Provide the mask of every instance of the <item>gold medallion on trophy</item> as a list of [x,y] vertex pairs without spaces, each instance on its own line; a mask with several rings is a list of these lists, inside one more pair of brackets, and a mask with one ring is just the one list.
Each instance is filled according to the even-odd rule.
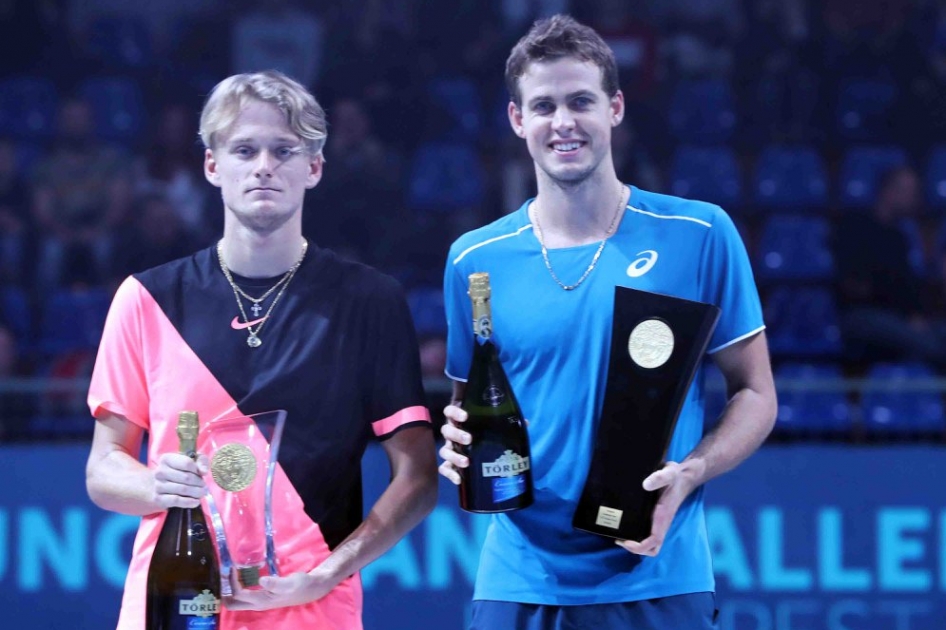
[[674,345],[674,336],[672,330],[664,321],[657,319],[648,319],[636,325],[629,336],[628,349],[630,356],[634,363],[644,368],[651,369],[659,367],[668,361],[673,351]]
[[211,463],[211,472],[214,480],[220,488],[232,492],[239,492],[249,487],[257,474],[257,461],[251,449],[243,444],[237,443],[230,443],[221,447],[214,453]]

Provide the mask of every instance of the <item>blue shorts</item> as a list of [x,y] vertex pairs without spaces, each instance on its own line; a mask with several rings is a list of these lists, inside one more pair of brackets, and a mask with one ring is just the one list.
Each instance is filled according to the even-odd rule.
[[569,606],[544,605],[485,600],[473,601],[471,630],[667,630],[674,629],[697,630],[717,630],[717,611],[715,607],[715,593],[703,592],[647,600],[621,603]]

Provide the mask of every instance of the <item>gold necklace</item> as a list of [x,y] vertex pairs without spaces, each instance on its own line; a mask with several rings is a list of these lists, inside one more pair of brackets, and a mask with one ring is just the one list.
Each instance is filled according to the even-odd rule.
[[254,317],[258,317],[262,308],[259,304],[262,302],[278,288],[286,282],[289,277],[292,270],[290,269],[271,287],[261,296],[257,298],[255,298],[246,293],[239,285],[233,285],[233,286],[241,296],[249,301],[253,304],[250,308],[253,313]]
[[[240,312],[243,318],[248,334],[247,345],[252,348],[258,348],[262,343],[259,334],[263,326],[269,318],[274,308],[284,293],[294,275],[302,263],[307,251],[308,242],[304,239],[301,255],[294,265],[284,274],[282,278],[261,297],[254,299],[241,290],[234,280],[223,258],[221,245],[222,241],[218,241],[216,251],[219,264],[224,275],[232,289]],[[252,327],[242,304],[241,295],[254,302],[254,316],[258,316],[261,309],[259,303],[281,285],[282,286],[265,314],[259,321],[255,331]]]
[[538,210],[533,203],[536,228],[537,228],[536,235],[539,241],[544,262],[552,278],[560,287],[566,291],[571,291],[581,285],[594,269],[598,261],[607,241],[615,227],[618,219],[626,205],[624,202],[624,187],[622,187],[619,197],[619,204],[608,228],[589,265],[579,279],[573,285],[566,285],[557,276],[552,267],[544,241]]

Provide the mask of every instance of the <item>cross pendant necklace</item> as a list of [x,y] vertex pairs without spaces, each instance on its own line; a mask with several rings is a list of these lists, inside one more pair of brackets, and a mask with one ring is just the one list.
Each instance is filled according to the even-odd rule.
[[262,308],[259,303],[254,303],[251,307],[251,311],[253,312],[254,317],[259,317],[260,313],[262,310]]

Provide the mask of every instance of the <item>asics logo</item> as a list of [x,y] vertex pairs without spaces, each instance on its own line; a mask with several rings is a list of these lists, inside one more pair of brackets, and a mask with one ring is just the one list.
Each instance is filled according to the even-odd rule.
[[637,254],[638,258],[631,263],[627,269],[627,276],[634,278],[639,277],[647,273],[655,264],[659,254],[653,250],[645,250]]
[[268,315],[263,317],[255,320],[242,323],[239,321],[238,317],[235,316],[231,323],[231,327],[235,330],[241,330],[262,322],[267,319]]

